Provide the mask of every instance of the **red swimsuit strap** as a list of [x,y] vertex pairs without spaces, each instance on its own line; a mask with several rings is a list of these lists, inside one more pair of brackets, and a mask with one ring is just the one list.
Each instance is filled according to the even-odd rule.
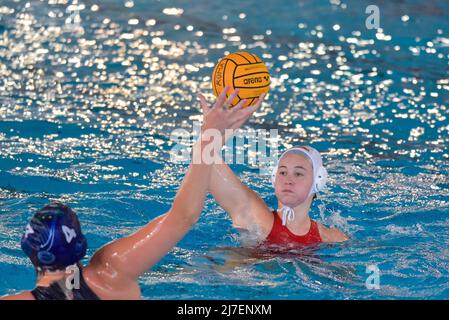
[[318,243],[322,241],[319,231],[318,225],[315,221],[311,219],[311,223],[309,231],[303,235],[296,235],[287,228],[287,226],[283,226],[281,218],[278,216],[277,211],[274,211],[274,221],[272,229],[268,238],[274,238],[272,237],[281,233],[287,234],[289,239],[293,242],[302,243],[314,243],[318,242]]

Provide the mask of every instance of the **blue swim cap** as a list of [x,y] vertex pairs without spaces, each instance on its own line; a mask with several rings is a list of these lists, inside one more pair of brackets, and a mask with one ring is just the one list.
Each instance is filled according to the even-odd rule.
[[35,214],[27,226],[21,241],[22,250],[27,254],[36,268],[51,271],[64,269],[68,266],[75,264],[85,256],[87,248],[87,241],[82,233],[79,221],[76,214],[70,207],[58,202],[53,202],[40,210]]

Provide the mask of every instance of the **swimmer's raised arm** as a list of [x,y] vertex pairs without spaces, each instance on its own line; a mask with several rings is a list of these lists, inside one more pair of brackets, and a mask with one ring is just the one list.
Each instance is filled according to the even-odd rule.
[[[193,149],[193,160],[186,174],[169,211],[163,215],[156,218],[140,230],[129,236],[110,243],[96,252],[85,272],[86,276],[96,277],[97,281],[103,279],[107,286],[124,291],[136,289],[131,286],[137,286],[137,277],[148,270],[156,263],[170,250],[175,246],[197,221],[202,210],[209,183],[212,165],[201,161],[202,157],[196,158],[198,154],[202,155],[205,150],[210,150],[213,143],[218,145],[218,149],[222,147],[223,140],[219,139],[209,140],[205,132],[210,129],[214,129],[224,134],[225,129],[238,129],[251,115],[258,108],[256,106],[243,109],[244,101],[240,102],[235,108],[230,109],[227,107],[235,97],[234,93],[226,100],[227,87],[221,94],[214,105],[204,116],[204,121],[200,137]],[[96,288],[98,292],[103,288]],[[194,160],[199,160],[197,164]]]
[[[218,163],[213,165],[209,186],[209,190],[218,203],[230,216],[236,228],[247,229],[256,224],[260,228],[261,236],[265,237],[270,232],[273,221],[273,216],[270,210],[265,203],[257,193],[245,185],[234,173],[228,165],[222,160]],[[203,112],[207,112],[207,103],[204,97],[200,94],[199,98],[203,108]],[[264,95],[261,95],[255,105],[258,108],[263,101]]]

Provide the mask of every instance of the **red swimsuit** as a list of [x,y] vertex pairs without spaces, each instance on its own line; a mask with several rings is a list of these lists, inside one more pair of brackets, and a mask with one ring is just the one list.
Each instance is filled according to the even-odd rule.
[[276,211],[274,211],[274,221],[273,226],[270,233],[265,240],[265,244],[285,245],[287,244],[314,245],[318,244],[322,242],[317,223],[313,220],[311,220],[311,225],[309,230],[307,234],[299,236],[292,233],[287,227],[282,225],[282,220],[278,215]]

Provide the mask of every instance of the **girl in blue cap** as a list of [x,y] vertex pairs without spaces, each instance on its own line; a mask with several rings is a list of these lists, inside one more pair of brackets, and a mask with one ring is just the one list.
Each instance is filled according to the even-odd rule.
[[[34,290],[7,297],[4,299],[59,299],[72,300],[95,299],[140,299],[140,290],[137,278],[149,269],[177,244],[196,222],[202,210],[209,182],[212,165],[200,160],[198,164],[193,161],[186,174],[169,211],[158,217],[130,236],[112,242],[96,251],[87,266],[82,267],[80,261],[86,253],[87,243],[81,231],[80,223],[74,211],[66,205],[55,202],[44,207],[35,214],[27,226],[21,242],[24,251],[30,258],[38,273],[37,285]],[[229,107],[239,91],[234,92],[226,99],[229,88],[225,88],[205,115],[200,137],[193,149],[194,160],[206,150],[210,150],[211,144],[216,142],[220,148],[225,139],[209,141],[205,132],[209,129],[217,129],[224,137],[224,129],[238,129],[262,103],[263,95],[254,106],[242,109],[246,101],[242,101],[231,110]],[[78,280],[74,277],[78,273]]]

